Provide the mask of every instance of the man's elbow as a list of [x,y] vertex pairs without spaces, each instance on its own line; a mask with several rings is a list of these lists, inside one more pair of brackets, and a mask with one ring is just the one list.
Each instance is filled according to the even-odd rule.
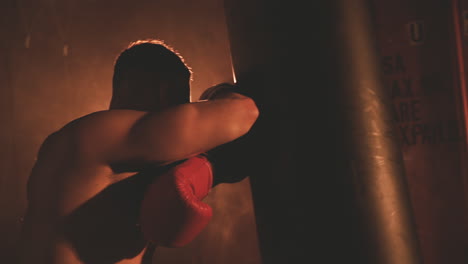
[[253,99],[249,98],[245,98],[243,103],[242,104],[243,114],[242,119],[243,129],[242,134],[246,134],[252,127],[254,125],[258,118],[260,113],[258,108],[256,104]]
[[249,98],[248,99],[248,103],[249,105],[247,107],[249,114],[249,116],[252,122],[252,126],[255,123],[258,118],[260,113],[258,108],[257,105],[253,99]]

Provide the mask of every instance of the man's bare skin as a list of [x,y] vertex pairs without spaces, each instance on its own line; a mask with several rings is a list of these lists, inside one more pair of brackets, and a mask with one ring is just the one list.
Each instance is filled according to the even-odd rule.
[[249,98],[236,93],[214,100],[180,104],[155,111],[142,111],[127,109],[114,109],[93,113],[73,121],[46,139],[39,151],[36,163],[29,178],[28,187],[28,209],[25,218],[20,255],[21,264],[73,264],[77,263],[104,264],[118,263],[125,264],[134,264],[141,263],[148,244],[143,238],[138,225],[139,206],[146,186],[159,174],[176,162],[207,151],[215,147],[231,141],[247,133],[257,119],[258,111],[254,102]]

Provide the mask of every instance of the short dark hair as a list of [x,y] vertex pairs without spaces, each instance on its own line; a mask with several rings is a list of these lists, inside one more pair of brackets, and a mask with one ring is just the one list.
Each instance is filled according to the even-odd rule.
[[154,39],[149,39],[145,40],[140,40],[132,42],[125,50],[123,50],[117,58],[114,65],[113,84],[114,93],[119,90],[122,80],[126,78],[131,78],[132,72],[146,73],[151,74],[159,74],[163,78],[171,78],[175,76],[181,78],[186,78],[187,82],[191,80],[192,74],[191,68],[186,64],[182,56],[174,49],[160,40]]

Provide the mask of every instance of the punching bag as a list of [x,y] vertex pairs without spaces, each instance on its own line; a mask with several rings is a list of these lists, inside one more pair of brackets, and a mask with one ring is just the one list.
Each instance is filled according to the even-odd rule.
[[252,130],[259,153],[256,157],[256,167],[250,175],[261,252],[264,263],[319,263],[420,264],[421,260],[405,178],[402,157],[392,122],[390,99],[384,89],[368,2],[363,0],[331,0],[314,1],[311,9],[307,3],[290,3],[258,0],[254,1],[225,0],[226,17],[234,70],[238,83],[251,91],[260,108],[260,118]]
[[466,210],[466,199],[463,187],[463,180],[466,176],[465,165],[468,160],[463,160],[465,141],[463,133],[464,122],[461,116],[459,87],[458,74],[455,34],[457,27],[461,25],[462,19],[454,26],[453,2],[460,1],[418,0],[379,1],[375,0],[373,4],[374,8],[374,21],[377,28],[377,39],[384,76],[385,85],[391,97],[394,118],[404,159],[405,170],[410,192],[421,250],[425,264],[437,264],[442,263],[461,264],[468,263],[468,224]]

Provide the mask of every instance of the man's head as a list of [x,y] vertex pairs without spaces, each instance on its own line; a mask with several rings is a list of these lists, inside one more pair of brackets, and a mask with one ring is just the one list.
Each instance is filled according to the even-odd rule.
[[191,70],[185,63],[182,57],[173,49],[159,40],[140,40],[133,43],[119,55],[115,63],[113,79],[113,94],[110,108],[115,109],[129,109],[147,111],[156,111],[168,106],[190,102],[190,92]]

